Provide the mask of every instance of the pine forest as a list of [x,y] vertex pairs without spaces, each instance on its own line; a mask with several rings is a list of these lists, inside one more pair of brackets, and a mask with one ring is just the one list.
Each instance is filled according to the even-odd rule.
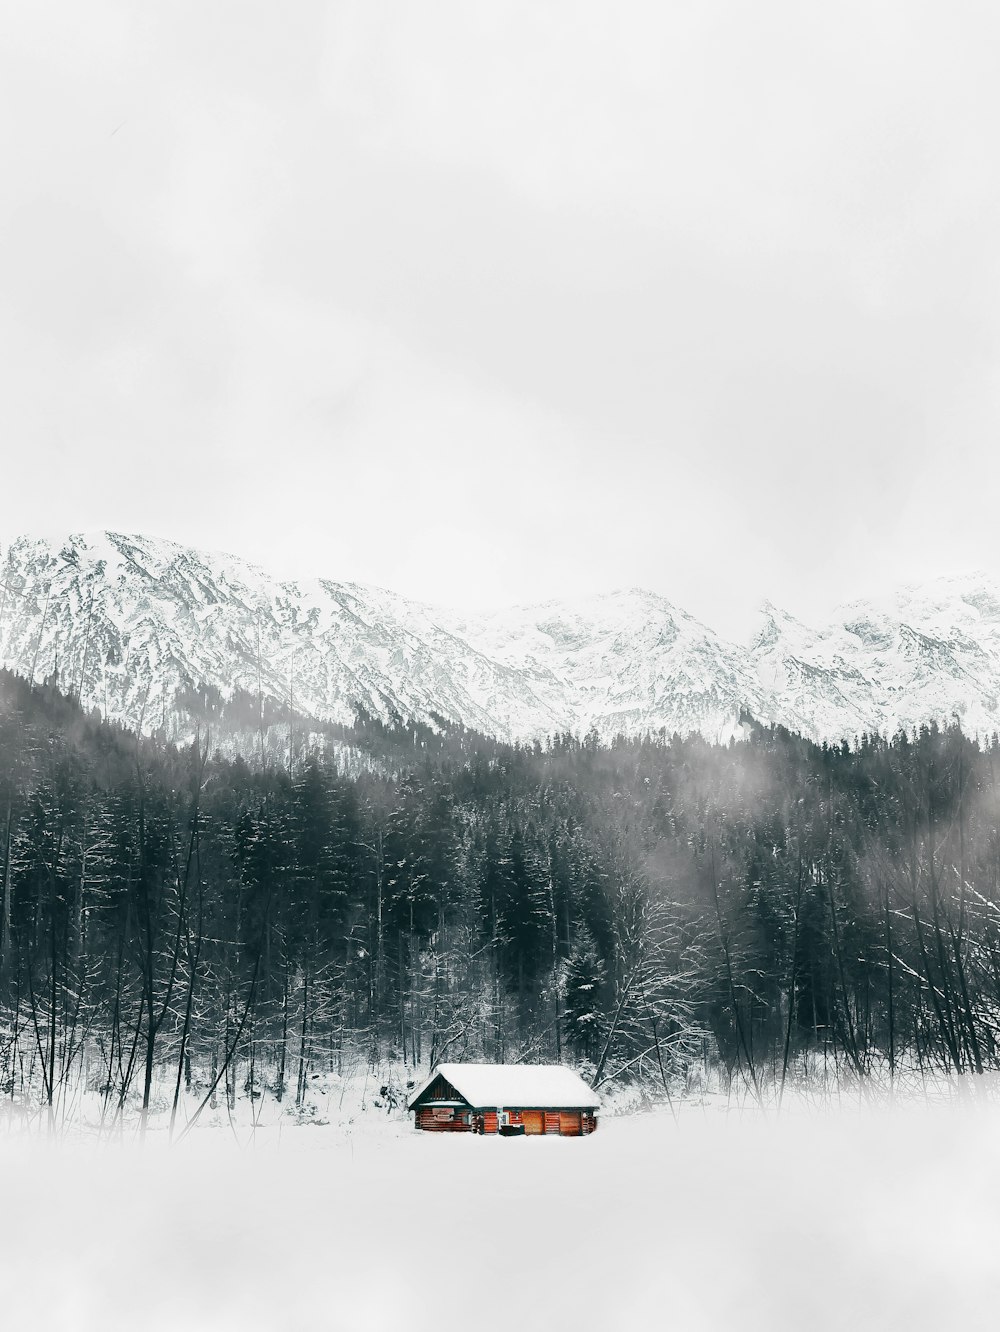
[[595,735],[513,747],[456,728],[386,727],[362,716],[333,743],[224,758],[207,730],[186,748],[109,724],[54,688],[4,673],[0,687],[0,1095],[55,1127],[72,1120],[86,1092],[106,1129],[162,1114],[177,1130],[206,1107],[270,1097],[304,1113],[312,1077],[366,1066],[389,1105],[402,1100],[406,1083],[439,1060],[564,1061],[579,1067],[597,1088],[634,1086],[647,1098],[669,1098],[711,1080],[762,1100],[818,1078],[882,1086],[924,1074],[980,1073],[1000,1065],[1000,747],[950,726],[820,747],[780,728],[751,726],[747,741],[721,746],[674,734],[602,744]]

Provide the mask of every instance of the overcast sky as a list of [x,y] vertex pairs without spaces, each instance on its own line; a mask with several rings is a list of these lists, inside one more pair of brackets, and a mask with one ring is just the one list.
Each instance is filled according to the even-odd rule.
[[662,593],[725,633],[743,636],[764,595],[807,617],[862,591],[976,566],[1000,574],[997,504],[1000,493],[1000,10],[994,3],[736,0],[463,0],[157,4],[35,1],[6,9],[0,46],[0,542],[28,530],[135,529],[248,556],[285,573],[371,581],[429,601],[475,608],[637,584]]

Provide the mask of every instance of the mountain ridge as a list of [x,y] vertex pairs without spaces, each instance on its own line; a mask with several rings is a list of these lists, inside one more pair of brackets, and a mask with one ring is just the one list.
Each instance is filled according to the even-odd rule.
[[988,734],[1000,728],[1000,588],[984,574],[967,574],[908,586],[882,599],[849,601],[817,628],[764,600],[761,625],[746,645],[730,642],[659,593],[637,588],[471,614],[431,606],[380,588],[328,579],[278,579],[250,560],[141,535],[104,532],[18,537],[0,558],[0,664],[32,678],[57,674],[65,687],[112,719],[186,739],[198,722],[190,698],[205,687],[226,698],[238,690],[323,723],[351,724],[359,709],[377,718],[456,724],[507,740],[531,741],[556,733],[635,734],[694,731],[723,742],[743,734],[744,716],[785,725],[817,740],[836,740],[960,717],[967,730]]

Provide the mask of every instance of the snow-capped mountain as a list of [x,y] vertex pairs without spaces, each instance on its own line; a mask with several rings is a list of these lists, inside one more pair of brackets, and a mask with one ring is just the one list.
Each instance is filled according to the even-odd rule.
[[921,586],[904,588],[882,601],[856,601],[841,607],[828,624],[813,630],[766,602],[762,610],[762,623],[749,652],[777,719],[807,734],[824,738],[852,737],[867,729],[891,733],[901,728],[910,730],[932,719],[946,723],[957,716],[967,732],[986,735],[1000,729],[1000,590],[992,580],[981,574],[938,579]]
[[349,725],[359,707],[379,718],[405,717],[434,724],[440,718],[504,738],[530,739],[561,731],[640,734],[662,728],[724,740],[741,733],[740,713],[780,722],[817,738],[836,738],[960,715],[967,729],[984,732],[1000,728],[1000,593],[985,577],[943,581],[904,592],[885,606],[856,602],[818,631],[766,603],[760,630],[749,647],[733,645],[657,594],[635,590],[472,617],[428,607],[376,588],[327,581],[281,582],[247,562],[146,537],[108,533],[60,539],[20,538],[6,551],[0,588],[0,663],[37,680],[55,673],[61,686],[110,717],[182,738],[193,732],[199,697],[230,697],[238,690],[300,715]]
[[438,626],[424,608],[375,589],[318,580],[305,583],[277,582],[256,566],[230,557],[192,550],[163,540],[109,533],[96,536],[74,535],[61,542],[21,538],[9,548],[0,600],[0,661],[36,679],[56,673],[61,687],[133,726],[165,726],[174,734],[186,695],[205,686],[226,696],[238,689],[318,719],[350,724],[359,706],[378,718],[397,715],[428,721],[435,713],[481,730],[505,734],[550,730],[555,722],[514,670],[488,659]]
[[699,731],[708,738],[724,740],[740,733],[739,718],[743,708],[761,716],[767,702],[747,655],[686,613],[656,594],[636,589],[572,602],[552,602],[471,618],[442,613],[451,631],[491,659],[515,671],[560,719],[560,729],[583,733],[592,729],[605,736],[659,731]]

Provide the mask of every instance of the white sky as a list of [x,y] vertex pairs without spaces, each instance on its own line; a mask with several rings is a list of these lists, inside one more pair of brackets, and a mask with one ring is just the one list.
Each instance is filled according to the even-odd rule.
[[698,0],[429,0],[425,3],[51,3],[35,0],[5,12],[0,50],[0,541],[25,530],[136,529],[246,555],[285,573],[359,579],[435,602],[473,607],[638,584],[663,593],[727,634],[743,635],[764,595],[808,618],[842,597],[973,566],[1000,573],[995,515],[1000,491],[1000,79],[1000,11],[995,4]]

